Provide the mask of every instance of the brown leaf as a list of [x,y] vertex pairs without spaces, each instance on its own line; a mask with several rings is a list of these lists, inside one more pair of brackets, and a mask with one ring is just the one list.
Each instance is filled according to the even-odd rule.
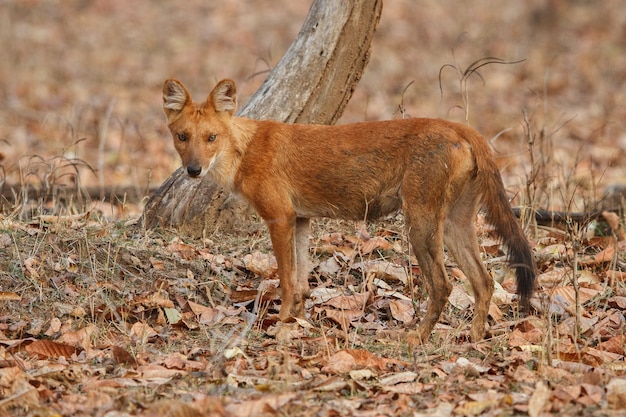
[[335,374],[347,373],[357,367],[356,359],[349,353],[345,350],[341,350],[332,355],[328,360],[328,364],[321,370],[324,372]]
[[199,253],[197,249],[193,246],[182,243],[178,241],[174,241],[167,248],[170,252],[176,253],[183,259],[188,260],[192,260],[198,257]]
[[609,245],[611,246],[608,246],[604,249],[596,254],[593,259],[596,263],[600,263],[609,262],[613,260],[615,256],[616,250],[615,246],[613,245]]
[[587,317],[581,316],[579,320],[574,317],[569,317],[558,325],[558,330],[560,334],[571,335],[575,333],[575,327],[579,327],[580,334],[585,333],[589,330],[592,329],[599,319],[597,316]]
[[21,297],[17,294],[13,292],[10,292],[0,291],[0,301],[17,301],[21,300]]
[[587,394],[578,399],[578,402],[586,406],[590,406],[598,404],[603,399],[604,393],[604,389],[602,386],[593,384],[586,383],[582,383],[581,385],[583,393]]
[[381,390],[382,389],[386,391],[400,394],[415,395],[422,393],[424,389],[425,384],[415,381],[413,382],[406,382],[388,386],[381,386]]
[[0,248],[6,248],[12,245],[12,241],[13,242],[9,234],[5,233],[0,233]]
[[617,410],[622,410],[626,409],[626,378],[612,378],[609,382],[606,387],[606,398],[609,405],[612,409]]
[[149,381],[149,382],[164,383],[171,379],[171,378],[186,374],[186,371],[175,369],[169,369],[164,366],[153,364],[147,364],[149,365],[140,366],[137,371],[138,371],[142,379]]
[[58,338],[58,342],[65,343],[75,346],[79,346],[88,351],[91,349],[92,337],[93,334],[96,329],[95,325],[89,325],[75,331],[70,331],[66,332]]
[[144,303],[148,306],[153,307],[174,308],[174,302],[169,299],[169,295],[164,291],[159,290],[153,293]]
[[582,362],[595,367],[599,367],[606,364],[610,364],[619,361],[623,361],[623,355],[618,354],[589,347],[585,347],[582,352]]
[[469,401],[465,402],[453,410],[457,414],[467,416],[476,416],[481,415],[487,410],[492,407],[497,405],[497,399],[488,399],[490,400],[474,401]]
[[369,239],[363,240],[361,242],[360,250],[362,254],[369,254],[376,250],[387,250],[391,249],[391,245],[385,238],[378,236]]
[[540,329],[533,329],[527,332],[523,332],[519,329],[515,329],[509,337],[509,347],[520,347],[534,345],[539,345],[543,342],[545,337],[544,332]]
[[624,241],[624,233],[620,222],[620,218],[617,214],[613,212],[603,211],[602,216],[606,221],[609,226],[615,235],[618,239],[618,241]]
[[472,306],[474,302],[463,288],[459,285],[455,285],[452,289],[452,291],[449,296],[448,299],[451,305],[460,310],[467,310]]
[[338,309],[353,310],[358,310],[362,309],[366,306],[371,295],[371,292],[365,292],[363,293],[358,293],[350,295],[341,295],[330,299],[324,304],[330,306]]
[[203,415],[200,411],[184,402],[177,400],[173,400],[169,399],[156,402],[140,415],[144,417],[202,417]]
[[390,309],[392,317],[397,320],[405,324],[409,323],[414,319],[415,315],[415,311],[413,305],[410,301],[402,300],[392,300],[389,304]]
[[488,313],[496,322],[500,323],[502,320],[504,316],[500,308],[493,302],[491,302],[489,308]]
[[297,397],[295,393],[286,393],[284,394],[266,395],[258,399],[239,402],[232,402],[226,406],[226,412],[230,415],[240,417],[253,417],[269,415],[280,415],[278,411],[281,408]]
[[569,385],[559,386],[555,387],[553,394],[554,397],[559,399],[565,402],[570,402],[576,400],[580,395],[582,391],[582,387],[579,383],[575,385]]
[[386,370],[391,365],[397,363],[396,361],[378,357],[374,354],[366,350],[358,349],[346,349],[337,352],[330,357],[327,365],[322,371],[333,373],[346,373],[353,369],[364,368],[372,368],[376,370]]
[[567,282],[572,275],[572,269],[567,267],[562,268],[554,268],[538,275],[536,278],[539,285],[545,288],[549,288],[562,285]]
[[597,345],[598,349],[603,351],[610,352],[620,355],[624,355],[625,353],[624,349],[625,337],[624,335],[617,335]]
[[10,412],[8,411],[18,407],[36,409],[40,404],[40,396],[37,390],[30,382],[30,378],[28,374],[16,366],[11,368],[4,369],[0,369],[0,416],[5,416],[20,415],[23,413]]
[[353,268],[362,270],[368,277],[372,274],[376,277],[388,281],[398,281],[404,284],[408,283],[407,271],[402,267],[391,262],[379,260],[373,260],[354,264]]
[[622,271],[610,270],[610,269],[605,271],[608,279],[612,282],[626,282],[626,272]]
[[277,262],[275,257],[273,254],[263,253],[256,251],[251,254],[245,255],[243,259],[243,262],[246,268],[258,276],[265,278],[269,278],[273,276],[277,273]]
[[31,256],[24,260],[24,266],[32,278],[37,279],[39,278],[39,274],[37,270],[37,268],[40,263],[40,261],[35,257]]
[[41,359],[46,358],[57,358],[62,357],[69,358],[78,351],[74,346],[49,340],[37,340],[25,347],[25,351],[32,355],[36,356]]
[[152,327],[147,324],[140,322],[136,322],[131,328],[130,335],[140,340],[145,341],[157,335],[157,333]]
[[[565,286],[561,287],[557,287],[550,290],[549,294],[553,299],[559,297],[566,302],[568,307],[571,306],[575,306],[576,302],[576,294],[575,289],[571,286]],[[579,302],[581,305],[585,303],[593,298],[601,292],[601,289],[580,287],[578,292]]]
[[413,382],[420,376],[416,373],[411,371],[407,371],[405,372],[397,372],[380,378],[379,382],[381,386],[392,385],[409,382]]
[[326,318],[334,321],[341,326],[343,330],[347,330],[352,322],[355,322],[362,318],[364,314],[362,309],[358,309],[346,310],[348,309],[338,310],[330,308],[323,310],[325,314]]
[[548,411],[550,405],[549,400],[552,392],[550,388],[547,384],[542,381],[538,381],[535,386],[535,389],[529,401],[528,408],[528,413],[530,417],[537,417],[541,415],[546,411]]
[[150,263],[155,270],[164,270],[165,268],[165,264],[163,261],[153,257],[150,257],[149,259]]
[[126,350],[118,346],[113,345],[111,349],[114,359],[118,364],[127,365],[131,366],[135,368],[137,367],[137,362],[135,358]]

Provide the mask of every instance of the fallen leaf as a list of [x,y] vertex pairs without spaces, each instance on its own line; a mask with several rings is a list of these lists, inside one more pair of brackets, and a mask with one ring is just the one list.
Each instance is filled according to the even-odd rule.
[[134,367],[137,367],[137,362],[135,358],[126,350],[118,346],[115,345],[111,347],[111,351],[114,359],[118,364],[127,365]]
[[525,346],[538,345],[544,342],[545,334],[543,330],[537,328],[524,332],[519,329],[514,329],[512,333],[510,334],[508,343],[510,347],[521,347]]
[[245,255],[243,259],[244,266],[253,273],[264,278],[269,278],[276,274],[278,268],[276,259],[273,254],[262,253],[258,251],[253,252],[253,253]]
[[622,410],[626,409],[626,378],[613,377],[609,382],[606,387],[606,398],[609,405],[611,409],[618,410]]
[[472,306],[474,302],[472,298],[465,292],[460,285],[454,285],[448,299],[451,305],[460,310],[467,310]]
[[198,410],[184,402],[177,400],[168,399],[159,401],[153,404],[139,415],[143,417],[201,417],[204,415]]
[[361,241],[360,246],[360,252],[365,255],[370,253],[376,250],[387,250],[391,249],[391,245],[384,237],[376,236],[371,238]]
[[293,393],[285,393],[287,394],[270,395],[266,395],[258,399],[243,401],[232,402],[225,407],[228,416],[229,415],[240,417],[253,417],[269,415],[279,415],[278,410],[285,406],[288,403],[295,399],[297,394]]
[[460,357],[456,360],[455,365],[461,367],[470,369],[478,373],[484,373],[489,371],[491,369],[487,366],[483,366],[475,363],[471,361],[464,357]]
[[413,417],[447,417],[451,416],[455,408],[453,403],[444,401],[439,403],[436,407],[429,409],[423,412],[416,411],[413,413]]
[[59,318],[55,317],[51,319],[48,329],[45,333],[46,336],[52,336],[60,331],[62,324],[61,320]]
[[0,291],[0,301],[17,301],[21,300],[21,297],[17,294],[13,292]]
[[394,319],[406,324],[410,322],[414,319],[415,315],[415,311],[413,305],[410,301],[400,300],[390,300],[389,305],[391,314]]
[[626,309],[626,296],[614,296],[607,299],[608,304],[612,307],[617,307],[621,309]]
[[620,355],[624,355],[625,353],[624,349],[625,339],[625,335],[618,335],[598,344],[597,347],[598,349],[603,351],[610,352]]
[[379,383],[385,386],[389,385],[393,385],[406,382],[412,382],[416,380],[420,376],[416,373],[411,371],[407,371],[405,372],[400,372],[391,374],[384,377],[380,378]]
[[362,293],[358,293],[349,295],[341,295],[331,298],[323,304],[342,310],[362,310],[366,306],[371,294],[370,292],[366,292]]
[[386,369],[387,361],[375,355],[368,351],[353,349],[345,349],[337,352],[328,359],[328,363],[322,371],[330,373],[347,373],[353,369],[366,367],[367,368],[373,368],[378,370],[382,370]]
[[149,259],[150,263],[155,270],[163,270],[165,269],[165,265],[164,261],[158,259],[153,257],[150,257]]
[[353,370],[349,371],[350,378],[356,381],[360,381],[370,379],[376,377],[376,373],[369,369],[359,369],[357,370]]
[[12,245],[12,240],[9,234],[5,233],[0,233],[0,248],[6,248]]
[[605,220],[611,229],[614,234],[619,242],[624,240],[624,234],[623,229],[621,226],[620,218],[616,213],[607,211],[603,211],[602,216]]
[[39,273],[37,272],[37,268],[40,263],[40,261],[35,257],[31,256],[24,260],[24,266],[32,278],[37,279],[39,279]]
[[613,260],[615,256],[616,251],[615,246],[611,245],[596,254],[593,259],[595,263],[600,263],[609,262]]
[[74,346],[49,340],[36,340],[25,347],[25,351],[40,358],[57,358],[62,357],[69,358],[78,351]]
[[468,401],[462,404],[454,409],[454,413],[466,416],[477,416],[482,414],[488,409],[498,404],[496,400],[486,400],[484,401]]
[[182,243],[179,239],[175,239],[173,242],[168,245],[167,249],[173,253],[177,254],[183,259],[188,260],[192,260],[198,257],[199,253],[197,249],[193,246],[186,244]]
[[560,334],[569,335],[575,334],[576,327],[579,327],[579,331],[581,334],[586,332],[593,328],[598,321],[600,319],[596,316],[590,317],[592,318],[581,316],[577,321],[575,317],[569,317],[559,324],[557,327]]
[[96,325],[91,324],[75,331],[68,331],[61,335],[58,339],[59,342],[65,343],[69,344],[73,346],[81,346],[85,351],[90,351],[92,346],[92,337],[96,329]]
[[132,325],[130,332],[130,335],[140,340],[144,343],[153,337],[157,336],[157,332],[153,328],[147,324],[141,322],[137,322]]
[[334,321],[341,326],[344,331],[347,331],[349,327],[352,323],[357,321],[361,319],[364,315],[363,309],[350,309],[352,310],[344,309],[340,310],[328,308],[323,310],[326,317],[327,318]]
[[321,304],[325,303],[329,300],[336,297],[340,296],[344,293],[338,288],[318,287],[313,289],[310,294],[310,298],[313,300],[314,304]]
[[535,388],[530,398],[528,405],[528,413],[530,417],[538,417],[544,413],[544,411],[548,411],[550,406],[550,402],[549,402],[552,392],[548,385],[544,381],[539,381],[535,384]]
[[342,266],[336,259],[335,257],[331,257],[326,260],[320,263],[317,268],[318,273],[327,276],[334,276],[341,270]]
[[379,260],[375,260],[373,261],[368,261],[356,263],[353,265],[353,269],[359,270],[368,276],[373,275],[373,276],[383,280],[401,282],[405,285],[408,281],[407,271],[402,267],[391,262]]
[[178,310],[174,308],[163,308],[163,310],[167,318],[167,323],[171,325],[174,325],[180,322],[182,318],[182,316]]

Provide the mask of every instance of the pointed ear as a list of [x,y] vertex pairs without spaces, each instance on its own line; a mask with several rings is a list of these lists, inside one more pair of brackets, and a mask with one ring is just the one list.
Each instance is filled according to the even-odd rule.
[[165,81],[163,88],[163,108],[168,118],[173,115],[179,113],[189,103],[191,103],[191,95],[181,82],[175,79],[169,79]]
[[232,115],[235,111],[237,106],[236,97],[236,90],[235,81],[228,79],[226,79],[219,82],[210,93],[206,105],[208,106],[212,105],[217,112],[226,112]]

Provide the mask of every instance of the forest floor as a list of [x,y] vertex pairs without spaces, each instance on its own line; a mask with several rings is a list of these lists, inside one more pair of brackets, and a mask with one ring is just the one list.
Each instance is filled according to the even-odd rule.
[[[248,1],[220,3],[190,0],[181,5],[143,1],[31,0],[0,5],[0,182],[3,188],[0,215],[0,416],[283,416],[622,415],[626,406],[625,324],[626,296],[626,259],[621,199],[626,179],[626,10],[618,0],[599,3],[573,1],[475,2],[460,12],[457,2],[385,2],[369,65],[340,123],[411,116],[439,117],[469,123],[491,140],[513,205],[564,212],[566,221],[540,226],[526,216],[521,220],[534,251],[540,273],[530,315],[520,314],[504,250],[480,215],[477,221],[481,251],[496,283],[486,340],[472,344],[467,336],[474,298],[452,258],[445,261],[455,290],[430,340],[419,346],[407,345],[406,337],[423,315],[427,296],[420,282],[420,269],[409,250],[400,215],[367,225],[327,220],[316,220],[310,237],[313,267],[306,320],[279,323],[276,265],[266,229],[254,214],[237,233],[214,231],[201,239],[181,235],[172,229],[145,230],[137,220],[149,189],[159,185],[179,165],[161,110],[162,80],[176,75],[200,100],[221,77],[237,79],[243,101],[252,94],[296,35],[309,6],[304,2]],[[29,199],[28,190],[50,193],[83,188],[135,190],[122,205],[100,201]],[[523,63],[488,66],[466,79],[462,73],[471,63],[487,56]]]

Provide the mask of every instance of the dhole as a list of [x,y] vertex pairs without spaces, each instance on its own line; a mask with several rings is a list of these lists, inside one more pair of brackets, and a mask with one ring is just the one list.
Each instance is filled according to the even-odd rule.
[[536,274],[531,249],[509,205],[501,177],[488,143],[475,131],[464,125],[441,120],[424,118],[360,123],[336,126],[295,124],[253,120],[234,116],[237,104],[235,83],[231,80],[221,80],[203,103],[194,103],[188,91],[181,82],[169,78],[163,86],[164,109],[176,149],[189,176],[198,177],[208,174],[227,189],[245,198],[266,222],[277,260],[282,294],[281,319],[304,315],[305,298],[309,290],[308,234],[310,217],[319,217],[358,220],[373,219],[402,209],[411,246],[419,263],[429,295],[426,314],[412,338],[425,342],[439,318],[451,290],[444,264],[444,243],[471,283],[476,301],[470,336],[475,341],[483,338],[494,281],[481,262],[474,223],[480,203],[484,206],[488,220],[507,246],[509,262],[516,270],[517,292],[525,304],[532,294]]

